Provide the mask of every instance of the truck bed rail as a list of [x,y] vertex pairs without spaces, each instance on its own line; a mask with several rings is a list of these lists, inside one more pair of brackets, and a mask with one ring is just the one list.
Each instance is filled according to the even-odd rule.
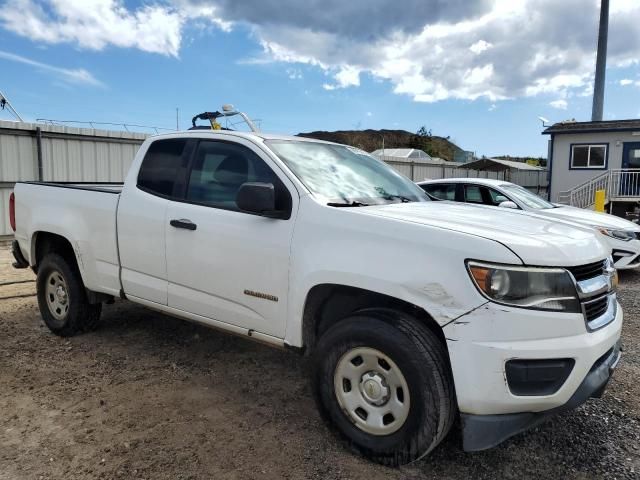
[[117,194],[121,193],[124,184],[121,182],[55,182],[33,181],[24,181],[15,183],[20,183],[45,186],[61,188],[67,188],[100,192],[105,193]]

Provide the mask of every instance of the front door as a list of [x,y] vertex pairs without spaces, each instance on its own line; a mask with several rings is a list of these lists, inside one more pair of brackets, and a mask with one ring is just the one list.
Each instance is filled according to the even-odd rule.
[[625,142],[623,145],[623,151],[622,168],[630,171],[626,171],[621,174],[620,183],[620,194],[626,196],[640,196],[640,142]]
[[[250,142],[245,140],[226,142],[201,139],[193,155],[188,182],[183,201],[168,201],[166,230],[166,250],[168,281],[168,305],[182,311],[274,336],[284,338],[286,324],[290,247],[298,198],[295,188],[272,161]],[[245,182],[272,182],[276,188],[276,203],[279,210],[291,211],[289,219],[273,219],[242,212],[238,208],[235,201],[238,189]]]

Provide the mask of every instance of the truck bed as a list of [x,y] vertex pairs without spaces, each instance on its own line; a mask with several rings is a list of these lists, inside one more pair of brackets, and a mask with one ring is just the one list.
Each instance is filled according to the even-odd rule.
[[40,232],[48,232],[69,240],[76,255],[77,261],[85,286],[91,290],[117,295],[120,289],[118,256],[116,232],[116,215],[119,196],[124,184],[106,182],[92,183],[17,182],[14,189],[17,227],[15,237],[18,241],[23,255],[32,264],[33,244]]

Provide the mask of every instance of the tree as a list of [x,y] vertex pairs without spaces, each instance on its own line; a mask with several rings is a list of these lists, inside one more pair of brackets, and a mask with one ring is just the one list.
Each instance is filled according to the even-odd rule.
[[427,130],[425,126],[422,126],[418,129],[417,134],[418,136],[423,137],[431,137],[432,135],[432,131],[431,129]]

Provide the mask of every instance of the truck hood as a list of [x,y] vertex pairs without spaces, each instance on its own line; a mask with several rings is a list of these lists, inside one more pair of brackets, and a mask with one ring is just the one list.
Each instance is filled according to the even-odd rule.
[[[591,228],[572,225],[537,216],[529,216],[503,209],[476,208],[472,206],[453,202],[439,201],[437,202],[419,202],[369,206],[357,208],[358,213],[384,218],[409,222],[445,229],[481,237],[499,242],[519,256],[525,264],[543,266],[575,266],[598,261],[610,255],[610,249]],[[482,259],[482,252],[469,252],[469,258]]]
[[568,206],[560,206],[550,209],[538,210],[533,213],[550,217],[554,217],[563,220],[571,221],[585,225],[602,227],[606,228],[630,231],[640,231],[640,226],[627,220],[609,214],[597,212],[592,210],[584,209]]

